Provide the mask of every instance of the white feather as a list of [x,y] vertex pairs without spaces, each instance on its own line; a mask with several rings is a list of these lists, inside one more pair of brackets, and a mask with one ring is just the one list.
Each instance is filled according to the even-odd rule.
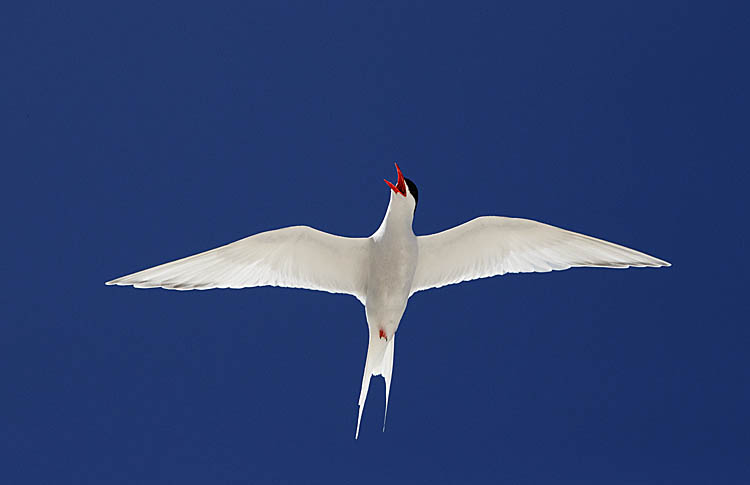
[[411,293],[466,281],[509,273],[546,272],[574,267],[605,267],[614,268],[671,266],[667,262],[626,247],[531,220],[494,216],[484,216],[439,233],[418,237],[419,256]]
[[301,288],[353,295],[364,302],[366,272],[370,240],[365,238],[349,238],[333,235],[305,226],[295,226],[257,234],[215,249],[147,269],[109,281],[105,284],[149,288],[157,287],[180,290],[269,286]]

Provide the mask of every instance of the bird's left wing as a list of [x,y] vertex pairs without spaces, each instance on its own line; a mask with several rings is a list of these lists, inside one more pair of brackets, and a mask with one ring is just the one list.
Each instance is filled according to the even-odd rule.
[[638,251],[605,241],[531,220],[493,216],[484,216],[439,233],[418,237],[419,256],[411,293],[465,281],[510,273],[533,272],[545,272],[585,266],[619,268],[651,266],[670,266],[666,262]]
[[141,271],[109,281],[106,285],[131,285],[138,288],[158,287],[179,290],[273,286],[300,288],[350,294],[364,302],[364,294],[366,263],[369,250],[369,238],[349,238],[333,235],[305,226],[295,226],[257,234],[218,248]]

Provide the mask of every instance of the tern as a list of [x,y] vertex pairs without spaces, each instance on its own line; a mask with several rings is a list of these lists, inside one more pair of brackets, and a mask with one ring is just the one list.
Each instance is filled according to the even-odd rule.
[[380,227],[368,238],[350,238],[329,234],[307,226],[295,226],[259,233],[215,249],[147,269],[106,282],[110,285],[187,290],[268,286],[299,288],[354,295],[364,306],[369,332],[369,341],[358,405],[358,415],[355,440],[358,435],[371,377],[382,375],[385,381],[385,413],[386,417],[393,366],[395,337],[409,298],[416,292],[471,280],[510,273],[546,272],[574,267],[599,267],[614,268],[671,266],[668,262],[623,246],[528,219],[493,216],[483,216],[436,234],[415,236],[412,224],[418,200],[417,185],[403,175],[396,163],[397,183],[384,180],[390,188],[390,201]]

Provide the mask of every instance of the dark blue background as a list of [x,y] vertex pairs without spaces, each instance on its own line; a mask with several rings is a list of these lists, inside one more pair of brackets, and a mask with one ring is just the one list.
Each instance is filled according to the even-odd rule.
[[[465,3],[339,2],[132,3],[31,2],[5,10],[0,21],[2,129],[3,280],[0,350],[0,482],[10,484],[401,483],[627,484],[750,483],[750,403],[747,317],[748,9],[745,2],[544,2]],[[302,223],[345,236],[369,236],[377,227],[386,209],[394,159],[421,190],[414,232],[433,233],[485,213],[533,218],[627,245],[673,262],[671,269],[622,271],[584,269],[548,274],[512,275],[416,294],[399,329],[388,428],[382,433],[383,379],[373,380],[359,442],[353,439],[367,336],[363,307],[352,297],[278,288],[183,293],[103,286],[108,279],[272,228]]]

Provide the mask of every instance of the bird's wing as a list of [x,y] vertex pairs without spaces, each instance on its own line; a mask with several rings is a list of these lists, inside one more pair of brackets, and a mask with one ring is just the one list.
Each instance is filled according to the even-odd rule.
[[304,226],[295,226],[257,234],[215,249],[157,266],[109,281],[106,285],[131,285],[138,288],[148,288],[157,287],[180,290],[266,286],[276,286],[308,289],[351,294],[363,301],[364,295],[366,261],[369,250],[368,239],[336,236]]
[[612,243],[531,220],[493,216],[484,216],[439,233],[418,237],[419,257],[411,293],[465,281],[510,273],[533,272],[546,272],[584,266],[617,268],[670,266],[669,263],[637,251]]

